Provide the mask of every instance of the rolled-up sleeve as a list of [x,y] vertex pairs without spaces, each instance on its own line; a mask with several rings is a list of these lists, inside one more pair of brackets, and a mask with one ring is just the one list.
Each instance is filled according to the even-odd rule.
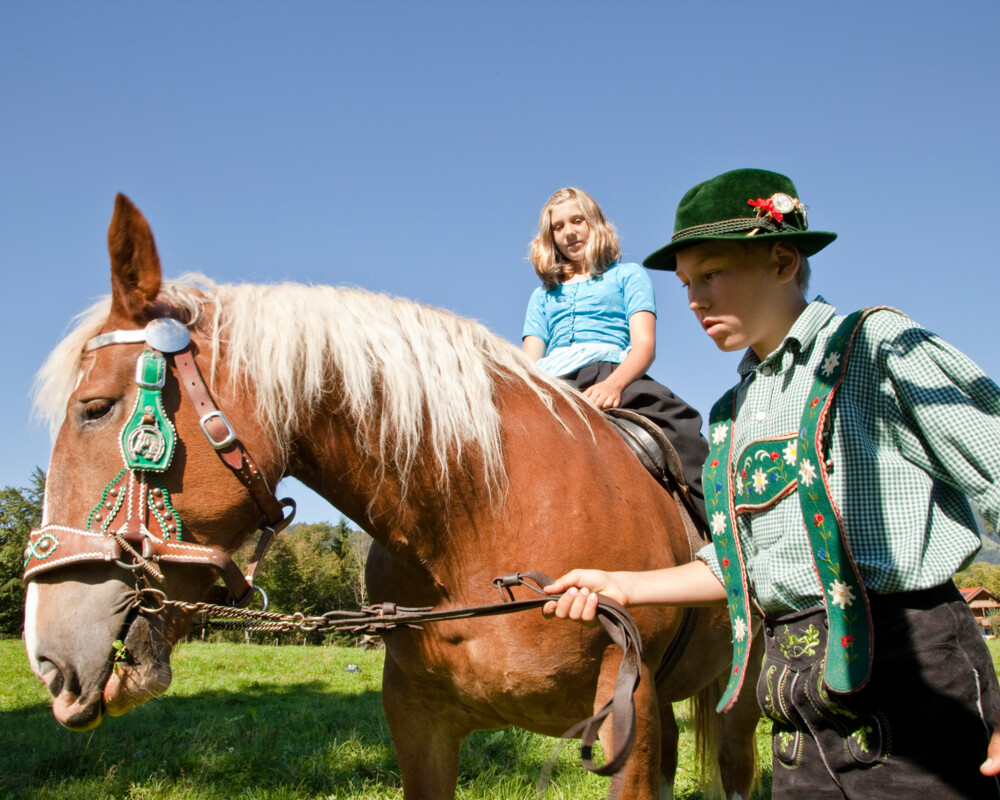
[[710,543],[705,545],[695,553],[695,558],[705,563],[723,586],[725,586],[725,580],[716,553],[714,545]]

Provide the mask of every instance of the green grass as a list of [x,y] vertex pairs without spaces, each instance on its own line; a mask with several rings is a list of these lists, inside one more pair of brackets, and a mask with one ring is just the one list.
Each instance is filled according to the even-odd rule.
[[[336,647],[276,647],[230,644],[183,644],[173,656],[175,679],[167,694],[86,734],[68,732],[53,721],[45,688],[30,672],[21,641],[0,640],[0,798],[41,800],[370,800],[402,797],[400,778],[380,699],[382,652]],[[463,746],[458,800],[537,800],[535,785],[541,770],[558,749],[557,740],[515,730],[473,733]],[[545,800],[596,800],[606,797],[608,780],[591,775],[579,764],[576,742],[560,750]],[[693,734],[679,705],[683,752],[675,789],[677,798],[702,798],[693,757]],[[763,723],[756,739],[762,764],[769,765],[769,743]],[[995,665],[1000,659],[1000,642],[989,642]],[[758,796],[769,796],[769,766]],[[349,663],[359,665],[359,672],[346,672]]]
[[[380,699],[382,652],[336,647],[275,647],[234,644],[182,644],[173,655],[174,681],[165,695],[86,734],[68,732],[53,720],[45,687],[31,674],[21,641],[0,640],[0,797],[73,800],[361,800],[402,797],[400,778]],[[592,775],[580,765],[578,744],[572,741],[560,750],[558,740],[515,730],[473,733],[463,746],[458,800],[536,800],[538,775],[553,755],[559,753],[545,800],[596,800],[606,797],[608,780]],[[702,796],[693,757],[693,735],[680,707],[683,757],[677,780],[677,797],[696,800]],[[360,672],[346,672],[348,664],[358,664]],[[766,736],[760,753],[767,760]]]

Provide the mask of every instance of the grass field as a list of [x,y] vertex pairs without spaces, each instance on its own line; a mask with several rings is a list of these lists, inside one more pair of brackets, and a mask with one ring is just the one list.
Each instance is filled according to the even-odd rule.
[[[53,720],[45,688],[31,675],[21,641],[0,639],[0,798],[43,800],[367,800],[403,797],[393,749],[380,705],[381,652],[350,648],[204,644],[181,644],[173,658],[175,680],[166,695],[84,734],[67,732]],[[538,774],[558,749],[558,741],[517,730],[473,733],[463,748],[458,797],[463,800],[536,800]],[[571,742],[559,752],[545,800],[595,800],[606,797],[607,780],[591,775],[578,763],[579,747]],[[682,735],[682,759],[675,796],[689,800],[701,798],[693,757],[693,736],[680,708]],[[769,744],[763,724],[758,731],[758,751],[766,765],[769,761]],[[768,798],[769,764],[758,797]],[[1000,651],[990,642],[995,664]]]

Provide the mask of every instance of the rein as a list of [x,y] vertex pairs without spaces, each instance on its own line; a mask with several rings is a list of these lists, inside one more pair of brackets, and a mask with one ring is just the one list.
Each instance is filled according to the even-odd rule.
[[[190,603],[170,600],[157,590],[146,590],[152,597],[154,605],[142,609],[154,613],[166,606],[172,606],[188,612],[203,613],[225,621],[212,624],[223,629],[237,629],[252,632],[339,632],[379,634],[398,628],[422,629],[422,623],[510,614],[537,608],[562,596],[545,594],[542,589],[554,581],[536,570],[494,578],[493,584],[500,593],[501,602],[471,607],[437,610],[430,607],[401,607],[391,602],[364,607],[358,612],[332,611],[316,616],[267,612],[201,602]],[[640,682],[642,653],[640,631],[625,608],[609,598],[598,595],[597,617],[611,638],[623,651],[612,698],[593,715],[579,722],[563,735],[564,739],[581,737],[581,760],[588,770],[603,776],[615,775],[623,766],[633,747],[636,723],[634,693]],[[601,725],[610,715],[613,720],[614,751],[603,765],[597,766],[592,761],[592,748]],[[524,587],[541,596],[525,600],[515,600],[513,587]]]

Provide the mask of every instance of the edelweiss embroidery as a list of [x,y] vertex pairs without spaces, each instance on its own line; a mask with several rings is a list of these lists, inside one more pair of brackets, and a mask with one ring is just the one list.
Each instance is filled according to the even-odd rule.
[[786,463],[790,466],[795,466],[797,458],[797,440],[790,440],[783,451],[783,456]]
[[837,605],[843,610],[852,605],[855,599],[854,594],[850,586],[842,581],[833,581],[829,588],[832,604]]

